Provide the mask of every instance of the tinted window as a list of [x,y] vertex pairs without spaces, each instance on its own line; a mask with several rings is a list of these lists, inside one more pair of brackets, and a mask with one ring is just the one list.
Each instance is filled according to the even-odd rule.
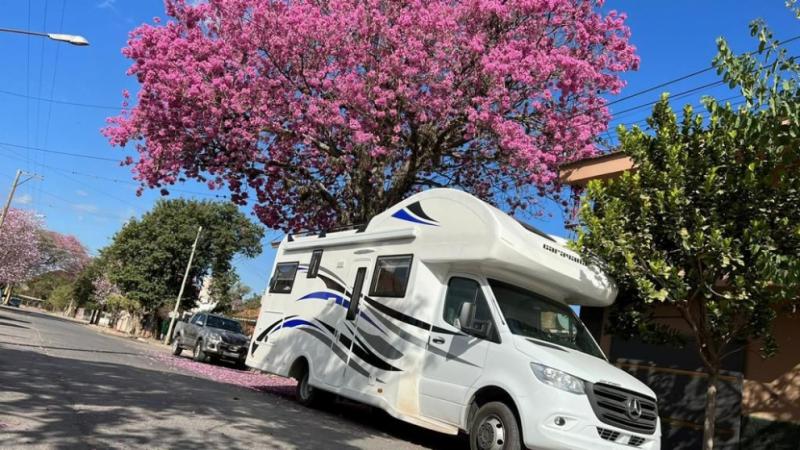
[[316,278],[318,273],[321,261],[321,257],[323,253],[323,249],[317,249],[312,252],[312,256],[308,267],[307,274],[307,278]]
[[602,353],[593,340],[583,324],[575,315],[570,307],[529,290],[494,280],[489,280],[494,295],[510,330],[513,334],[549,342],[580,351],[603,359]]
[[242,332],[239,322],[230,319],[214,316],[208,316],[206,325],[208,327],[226,330],[238,333]]
[[486,300],[480,285],[478,282],[472,279],[459,277],[454,277],[449,280],[446,296],[443,315],[445,321],[455,327],[460,328],[458,320],[462,304],[467,303],[475,303],[475,323],[491,323],[491,314]]
[[276,267],[271,284],[270,291],[272,293],[289,293],[291,292],[298,266],[298,262],[294,262],[290,263],[279,263]]
[[358,307],[360,300],[366,272],[367,268],[361,266],[357,271],[348,309],[346,315],[346,320],[354,320],[358,312]]
[[201,314],[197,314],[191,322],[197,325],[203,325],[203,315]]
[[387,297],[404,297],[411,269],[412,259],[412,255],[403,255],[401,256],[382,256],[377,258],[376,265],[370,290],[370,296]]

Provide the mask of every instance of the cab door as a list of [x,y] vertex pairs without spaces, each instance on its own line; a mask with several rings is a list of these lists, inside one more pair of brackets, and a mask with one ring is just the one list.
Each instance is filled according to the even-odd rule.
[[[468,389],[477,381],[483,371],[490,346],[496,345],[498,334],[487,299],[488,286],[478,277],[466,274],[459,274],[450,276],[439,316],[431,329],[420,386],[420,405],[422,415],[459,426]],[[472,304],[473,312],[470,327],[460,323],[459,313],[465,303]]]

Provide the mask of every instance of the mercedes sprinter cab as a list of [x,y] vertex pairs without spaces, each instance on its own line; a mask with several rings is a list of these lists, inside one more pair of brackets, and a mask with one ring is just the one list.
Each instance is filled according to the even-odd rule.
[[247,365],[267,372],[298,379],[298,401],[309,404],[327,392],[379,407],[398,419],[447,434],[467,433],[472,449],[660,449],[660,428],[654,392],[631,375],[611,365],[569,305],[608,306],[618,293],[612,280],[554,238],[522,224],[496,208],[465,193],[450,189],[434,189],[415,195],[371,219],[367,225],[343,231],[285,236],[278,246],[276,261],[248,353]]

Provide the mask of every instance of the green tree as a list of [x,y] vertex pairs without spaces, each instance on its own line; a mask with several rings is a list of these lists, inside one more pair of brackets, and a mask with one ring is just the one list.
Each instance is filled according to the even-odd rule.
[[172,301],[178,292],[197,231],[198,226],[203,226],[184,295],[185,299],[197,298],[199,286],[195,281],[210,273],[215,274],[227,273],[232,270],[231,259],[236,254],[252,257],[260,254],[263,229],[251,221],[232,204],[228,203],[176,199],[159,201],[154,208],[139,220],[131,220],[116,234],[111,245],[100,252],[106,261],[105,269],[111,281],[120,288],[124,296],[140,305],[146,311],[151,311]]
[[224,314],[228,314],[241,308],[244,301],[244,297],[250,293],[251,289],[247,286],[241,283],[239,276],[234,270],[230,270],[222,273],[215,273],[211,279],[210,296],[217,304],[214,311]]
[[24,287],[20,291],[24,294],[30,296],[47,300],[49,296],[56,288],[65,285],[70,285],[74,280],[75,276],[64,271],[57,270],[57,271],[48,272],[38,276],[25,283]]
[[685,106],[680,121],[670,107],[666,96],[656,105],[648,123],[653,132],[619,129],[620,150],[633,159],[636,169],[611,182],[590,182],[581,209],[582,227],[575,246],[588,258],[595,257],[635,299],[620,307],[611,326],[649,338],[680,337],[679,330],[653,320],[654,305],[665,305],[678,311],[690,330],[708,375],[703,448],[713,449],[718,378],[722,360],[744,340],[762,339],[765,358],[776,350],[770,334],[772,320],[784,309],[800,304],[800,97],[798,64],[779,46],[762,22],[753,22],[750,32],[760,41],[757,53],[734,56],[725,41],[720,39],[714,65],[727,83],[739,89],[747,102],[736,108],[705,97],[706,117]]
[[74,315],[78,308],[90,306],[94,305],[94,283],[102,274],[106,259],[102,257],[93,258],[89,264],[85,266],[83,270],[78,274],[72,285],[72,295],[73,301],[68,308],[68,313]]
[[54,310],[59,311],[67,310],[72,301],[73,290],[71,285],[67,284],[62,284],[52,290],[47,300],[49,304]]

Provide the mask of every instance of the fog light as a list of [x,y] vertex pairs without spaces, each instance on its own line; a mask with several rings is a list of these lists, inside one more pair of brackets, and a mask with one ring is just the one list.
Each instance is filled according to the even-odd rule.
[[555,425],[559,426],[563,426],[566,422],[564,418],[559,416],[560,417],[556,417],[554,421]]

